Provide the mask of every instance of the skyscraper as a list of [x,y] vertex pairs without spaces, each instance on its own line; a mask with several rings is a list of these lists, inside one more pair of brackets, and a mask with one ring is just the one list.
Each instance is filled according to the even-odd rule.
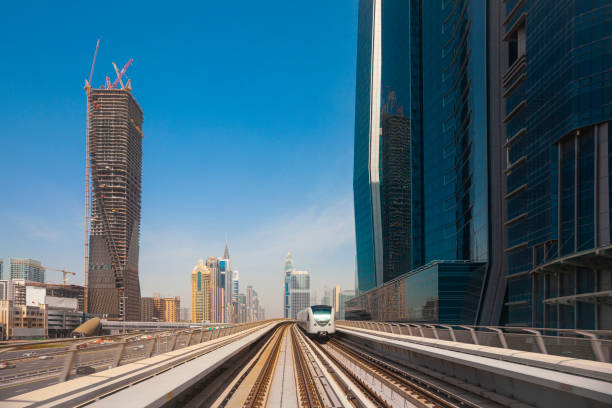
[[3,270],[3,260],[4,259],[0,258],[0,280],[3,280],[4,279]]
[[224,252],[224,258],[219,260],[220,273],[221,277],[221,284],[223,287],[223,314],[224,318],[222,322],[233,323],[233,309],[232,304],[233,290],[233,273],[229,256],[228,244],[226,241]]
[[509,2],[502,12],[501,59],[503,94],[503,135],[505,167],[504,181],[505,233],[504,261],[507,266],[507,297],[503,308],[508,325],[589,329],[612,329],[612,308],[607,294],[612,287],[611,245],[612,137],[612,3],[605,1],[560,0],[553,2],[528,1]]
[[420,86],[420,41],[411,36],[411,32],[419,33],[420,27],[420,5],[416,1],[392,0],[359,0],[355,124],[354,174],[353,180],[357,257],[357,272],[358,290],[362,292],[373,288],[423,263],[422,232],[422,152],[420,134],[420,106],[418,102]]
[[223,322],[225,317],[224,312],[225,279],[225,274],[222,270],[225,266],[217,256],[207,256],[206,265],[210,272],[210,318],[211,322],[219,323]]
[[291,273],[294,269],[294,265],[292,257],[290,251],[286,257],[284,267],[284,318],[289,318],[291,305],[290,304],[290,295],[291,291],[290,284],[290,279]]
[[86,276],[88,313],[135,320],[140,319],[140,292],[138,268],[141,197],[143,118],[142,110],[128,89],[92,89],[87,90],[88,122],[88,159],[91,176],[87,189],[91,188],[91,215],[90,222],[88,268]]
[[205,264],[203,259],[200,259],[197,264],[193,269],[191,275],[191,321],[195,323],[201,322],[205,320],[211,321],[211,272]]
[[289,318],[294,319],[296,318],[298,312],[310,306],[310,272],[306,270],[293,270],[290,275],[290,285],[289,283],[290,291],[289,301],[290,307],[289,314]]
[[340,298],[341,288],[339,285],[335,285],[333,289],[332,302],[331,306],[333,307],[337,317],[340,307]]
[[239,272],[238,270],[234,270],[233,272],[232,270],[232,298],[236,298],[238,296],[239,292]]
[[246,299],[246,322],[252,322],[255,320],[254,307],[254,294],[253,287],[250,285],[247,286]]
[[10,258],[10,280],[21,280],[45,283],[45,269],[42,267],[40,262],[36,260],[27,258],[26,259],[14,258]]
[[[499,235],[488,235],[491,228],[501,225],[501,206],[493,207],[501,198],[501,191],[490,188],[490,183],[499,185],[499,176],[491,182],[488,170],[501,172],[498,146],[488,144],[488,129],[495,129],[497,118],[490,115],[489,104],[498,88],[498,76],[487,69],[490,65],[487,42],[491,27],[487,13],[500,9],[498,4],[483,4],[461,0],[450,6],[434,1],[410,0],[360,0],[359,11],[356,97],[354,183],[358,294],[367,294],[351,300],[351,304],[376,318],[388,318],[474,323],[480,318],[481,296],[498,283],[488,277],[501,274]],[[381,288],[367,295],[375,287]]]

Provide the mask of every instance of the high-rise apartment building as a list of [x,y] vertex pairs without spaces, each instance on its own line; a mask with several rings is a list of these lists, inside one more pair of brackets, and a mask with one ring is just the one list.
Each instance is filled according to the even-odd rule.
[[310,272],[306,270],[293,270],[290,275],[290,281],[289,285],[290,289],[289,303],[290,305],[289,318],[294,319],[296,318],[298,312],[310,306]]
[[199,323],[203,321],[211,321],[211,296],[212,292],[211,287],[212,283],[211,278],[212,273],[205,263],[203,259],[199,259],[198,263],[193,269],[191,275],[191,321],[195,323]]
[[506,2],[501,14],[501,65],[503,136],[505,166],[504,171],[505,242],[504,262],[507,267],[507,293],[504,309],[507,325],[589,329],[612,329],[612,308],[608,298],[612,285],[611,240],[612,176],[612,5],[609,1],[560,0],[553,2],[528,0]]
[[143,119],[142,110],[128,89],[95,89],[89,88],[87,92],[88,138],[88,160],[91,179],[88,186],[91,190],[91,212],[88,243],[89,247],[87,279],[87,299],[89,313],[130,320],[140,320],[140,290],[138,269],[141,198]]
[[152,299],[153,307],[153,319],[158,321],[171,322],[178,322],[180,319],[179,313],[180,311],[180,297],[170,297],[162,298],[159,294],[155,294]]
[[44,283],[45,281],[45,269],[42,267],[40,262],[36,260],[27,258],[26,259],[14,258],[10,258],[10,280],[21,280]]

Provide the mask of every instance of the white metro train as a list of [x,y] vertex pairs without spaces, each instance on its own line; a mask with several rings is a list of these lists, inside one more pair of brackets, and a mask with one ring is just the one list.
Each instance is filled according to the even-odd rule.
[[297,317],[297,324],[304,332],[311,336],[315,336],[321,339],[326,339],[335,333],[335,325],[334,310],[331,306],[323,305],[315,305],[298,312]]

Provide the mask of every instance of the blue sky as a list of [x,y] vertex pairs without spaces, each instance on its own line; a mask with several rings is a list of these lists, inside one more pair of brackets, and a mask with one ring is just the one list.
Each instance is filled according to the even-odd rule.
[[[280,315],[283,261],[288,250],[293,253],[296,266],[311,269],[313,286],[321,294],[323,286],[354,287],[354,226],[352,200],[352,175],[357,2],[351,0],[275,1],[199,1],[170,8],[169,2],[74,2],[72,6],[59,6],[52,2],[14,2],[4,5],[0,21],[0,155],[0,256],[8,267],[8,257],[33,257],[52,267],[64,267],[79,272],[74,282],[83,282],[83,237],[85,141],[85,106],[84,79],[88,76],[97,38],[102,38],[93,80],[97,87],[112,73],[112,61],[120,67],[130,58],[135,59],[127,74],[132,81],[133,93],[144,110],[143,180],[140,267],[142,295],[178,295],[189,306],[189,274],[199,257],[222,254],[227,234],[234,268],[240,270],[242,291],[251,283],[261,295],[269,316]],[[60,277],[48,271],[49,279]]]

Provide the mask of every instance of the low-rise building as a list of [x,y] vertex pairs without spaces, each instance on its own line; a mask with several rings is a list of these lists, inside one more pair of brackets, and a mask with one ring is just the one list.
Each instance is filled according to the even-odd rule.
[[9,300],[0,300],[0,323],[4,325],[4,333],[5,339],[22,339],[47,338],[47,310],[46,305],[35,306],[15,305]]

